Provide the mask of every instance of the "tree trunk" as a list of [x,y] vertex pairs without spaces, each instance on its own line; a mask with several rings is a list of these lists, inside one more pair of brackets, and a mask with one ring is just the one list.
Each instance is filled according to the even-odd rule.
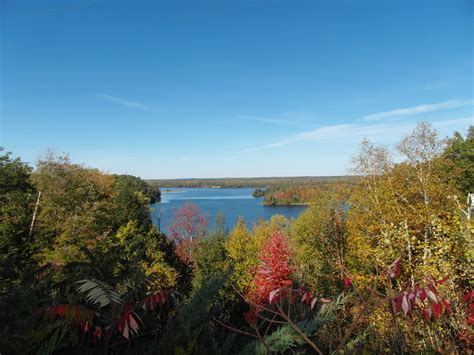
[[33,232],[34,225],[36,217],[39,204],[40,199],[42,192],[40,191],[39,190],[37,200],[35,206],[35,208],[33,214],[32,221],[30,227],[29,233],[29,237],[31,237]]

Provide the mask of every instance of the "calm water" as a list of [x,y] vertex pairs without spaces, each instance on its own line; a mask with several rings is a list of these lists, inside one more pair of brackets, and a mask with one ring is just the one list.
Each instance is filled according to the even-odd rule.
[[172,189],[174,192],[166,192],[167,188],[163,188],[161,202],[152,205],[152,216],[154,225],[158,225],[158,215],[161,214],[161,221],[160,230],[166,233],[173,220],[175,211],[181,207],[188,201],[194,203],[200,207],[201,211],[207,215],[209,222],[208,228],[213,228],[216,215],[220,210],[224,215],[226,220],[226,224],[229,229],[234,226],[239,216],[243,217],[248,227],[261,218],[268,220],[273,214],[280,214],[285,216],[290,219],[295,218],[305,209],[305,206],[266,206],[262,205],[263,198],[256,198],[252,197],[253,188],[236,188],[222,189],[200,188]]

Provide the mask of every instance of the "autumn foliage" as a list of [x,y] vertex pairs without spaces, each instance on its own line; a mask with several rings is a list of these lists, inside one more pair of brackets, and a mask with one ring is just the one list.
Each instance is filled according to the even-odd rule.
[[169,228],[169,234],[177,243],[179,253],[183,260],[187,262],[192,262],[193,250],[200,238],[204,236],[208,222],[206,216],[202,214],[198,206],[190,202],[186,202],[181,208],[176,211],[173,223]]
[[266,242],[262,246],[259,252],[259,265],[256,270],[253,282],[254,287],[250,293],[250,297],[255,303],[260,304],[267,302],[270,292],[277,289],[290,287],[292,283],[290,276],[294,269],[289,263],[290,257],[290,251],[287,238],[280,232],[276,231],[271,234]]
[[354,163],[357,180],[350,186],[332,181],[330,190],[312,186],[286,186],[270,189],[267,196],[275,203],[299,203],[299,197],[313,202],[295,221],[274,215],[269,221],[261,220],[250,227],[241,218],[228,232],[223,219],[214,232],[207,230],[207,217],[195,204],[187,203],[177,211],[167,235],[156,230],[151,222],[149,201],[160,192],[138,178],[105,174],[70,162],[67,157],[48,156],[40,161],[36,170],[6,154],[0,157],[0,252],[0,348],[3,354],[102,353],[255,354],[276,353],[472,353],[474,345],[474,299],[472,287],[472,211],[466,203],[465,192],[472,188],[472,128],[466,139],[459,136],[447,141],[441,140],[429,124],[423,123],[401,140],[393,154],[388,148],[364,141]]

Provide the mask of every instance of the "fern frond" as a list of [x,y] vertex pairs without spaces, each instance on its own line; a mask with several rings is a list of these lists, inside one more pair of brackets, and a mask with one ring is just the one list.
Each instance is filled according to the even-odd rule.
[[161,279],[161,275],[157,273],[153,273],[146,275],[140,270],[136,270],[135,272],[121,282],[117,290],[119,294],[123,298],[134,298],[138,300],[143,297],[143,295],[148,293],[149,289],[153,289],[153,285]]
[[121,297],[113,287],[101,281],[97,280],[90,280],[87,279],[76,282],[81,285],[78,288],[78,292],[84,295],[86,299],[86,301],[94,305],[99,305],[99,308],[114,304],[121,305],[122,303]]

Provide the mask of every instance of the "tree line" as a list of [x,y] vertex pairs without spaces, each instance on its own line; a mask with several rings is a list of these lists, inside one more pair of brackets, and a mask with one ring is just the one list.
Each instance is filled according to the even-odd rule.
[[163,188],[209,188],[213,187],[228,188],[266,188],[273,185],[280,184],[303,184],[319,182],[350,179],[350,176],[316,176],[314,177],[260,177],[238,178],[212,178],[202,179],[198,178],[194,179],[155,179],[145,180],[149,183]]
[[290,182],[274,184],[263,190],[257,188],[254,192],[253,197],[263,197],[263,205],[295,205],[299,204],[310,205],[313,200],[317,199],[323,194],[329,194],[338,195],[338,198],[342,199],[350,195],[351,190],[356,187],[357,177],[350,176],[343,178],[336,178],[326,181],[314,181],[302,183]]

